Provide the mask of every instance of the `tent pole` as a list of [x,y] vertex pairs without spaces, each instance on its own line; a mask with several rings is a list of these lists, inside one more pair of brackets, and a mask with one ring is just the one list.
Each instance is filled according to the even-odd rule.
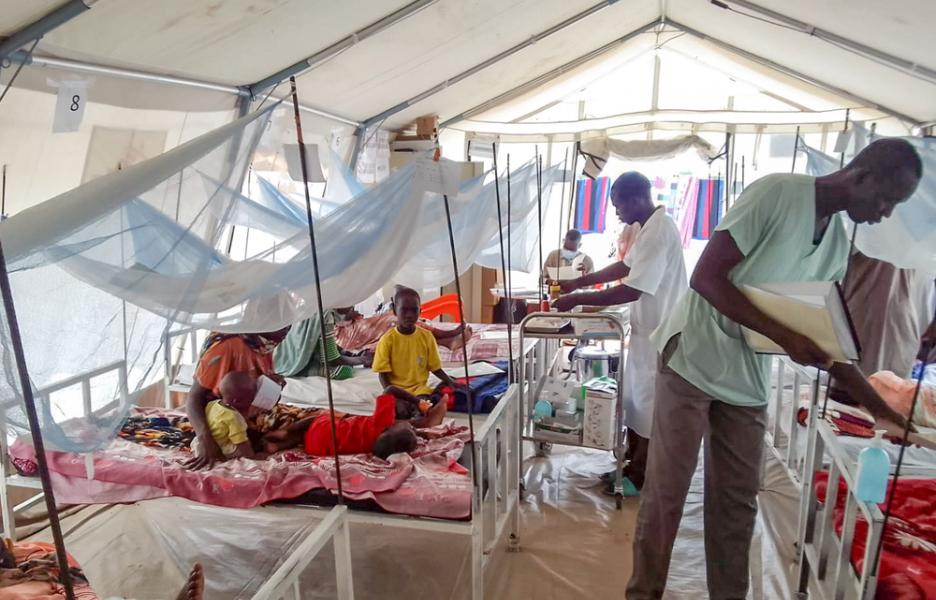
[[563,233],[564,233],[562,216],[564,205],[567,179],[568,157],[568,146],[565,151],[563,163],[563,175],[562,188],[560,196],[560,201],[558,213],[558,241],[557,252],[561,257],[561,251],[563,247]]
[[[506,288],[505,292],[512,301],[512,272],[513,268],[512,257],[512,238],[511,234],[512,228],[511,195],[510,153],[506,155],[506,167],[507,175],[506,179],[507,187],[507,208],[506,212],[508,225],[507,234],[507,263],[509,268],[508,273],[508,279],[505,283]],[[514,308],[511,302],[509,302],[510,315],[507,323],[512,325],[514,316]],[[525,300],[523,305],[526,306]]]
[[[67,600],[74,600],[74,592],[58,513],[53,490],[31,382],[29,377],[22,339],[15,310],[10,282],[2,246],[0,241],[0,290],[12,348],[17,368],[24,406],[34,447],[44,499],[49,518],[60,573],[59,577],[63,586]],[[10,528],[16,527],[14,523],[5,523]]]
[[448,119],[440,124],[440,128],[447,127],[508,102],[531,90],[539,87],[607,53],[620,47],[631,39],[647,32],[658,25],[659,21],[655,20],[593,51],[578,57],[546,73],[528,81],[453,117]]
[[312,214],[306,151],[302,133],[301,120],[295,77],[289,77],[290,83],[301,168],[303,178],[311,253],[312,260],[321,337],[323,366],[325,372],[326,384],[335,467],[335,474],[337,483],[338,503],[344,505],[344,500],[338,445],[332,383],[331,370],[327,354],[327,329],[321,283],[316,241]]
[[669,19],[669,25],[701,40],[706,41],[731,53],[772,69],[836,95],[859,103],[867,108],[874,109],[911,124],[918,125],[921,121],[908,115],[886,107],[836,86],[822,82],[812,77],[768,59],[708,35],[698,30]]
[[554,34],[564,30],[610,6],[615,4],[620,0],[604,0],[581,12],[574,15],[551,27],[532,36],[520,43],[436,85],[431,88],[365,120],[364,124],[368,126],[386,119],[429,97],[434,95],[521,51]]
[[[844,134],[847,132],[850,124],[850,108],[846,109],[844,126],[842,132]],[[844,168],[845,158],[845,153],[847,148],[843,148],[842,152],[840,154],[840,168]]]
[[858,42],[796,19],[745,0],[730,0],[731,3],[775,21],[790,28],[798,29],[804,34],[864,56],[891,68],[915,74],[936,83],[936,71],[911,61],[887,53]]
[[538,235],[537,238],[537,243],[539,263],[539,279],[537,287],[540,305],[541,306],[544,299],[544,272],[543,249],[543,226],[542,203],[541,166],[541,158],[536,145],[535,156],[535,168],[537,192]]
[[350,34],[338,41],[304,59],[261,80],[248,86],[250,93],[254,96],[268,88],[278,85],[290,77],[299,75],[317,67],[359,43],[384,31],[437,2],[439,0],[416,0],[370,24]]
[[7,170],[7,164],[3,164],[2,169],[2,188],[0,188],[0,220],[6,218],[6,192]]
[[[155,83],[180,87],[205,90],[250,98],[250,92],[244,87],[218,84],[197,80],[158,74],[139,70],[125,69],[44,56],[36,56],[20,50],[12,53],[8,57],[11,62],[27,64],[27,66],[44,67],[71,72]],[[300,104],[300,110],[337,122],[357,127],[360,122],[314,107]]]
[[[513,372],[514,368],[512,328],[513,314],[513,306],[511,301],[508,283],[507,266],[507,262],[505,253],[501,201],[499,183],[499,174],[497,164],[497,149],[496,144],[492,142],[493,165],[495,178],[495,193],[498,215],[499,238],[503,283],[505,291],[506,309],[508,340],[508,382],[513,381]],[[507,225],[509,229],[511,225],[508,216]]]
[[795,135],[791,169],[791,173],[795,173],[795,171],[800,140],[800,128],[801,127],[797,126]]
[[468,342],[466,321],[464,314],[464,305],[462,299],[461,285],[451,217],[449,198],[447,194],[443,194],[444,205],[448,230],[454,278],[458,302],[457,302],[462,341],[461,353],[465,374],[468,420],[471,443],[472,470],[472,477],[476,492],[473,496],[473,502],[480,505],[483,501],[479,492],[481,479],[479,473],[482,466],[478,458],[474,428],[473,415],[474,411],[472,393],[470,387],[469,365],[467,354],[467,346]]
[[4,61],[12,53],[26,45],[41,38],[46,34],[87,11],[98,0],[70,0],[65,4],[12,34],[0,43],[0,62]]

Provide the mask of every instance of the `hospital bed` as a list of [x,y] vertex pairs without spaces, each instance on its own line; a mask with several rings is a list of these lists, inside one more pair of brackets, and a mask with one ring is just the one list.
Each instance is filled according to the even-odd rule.
[[[518,436],[519,415],[517,386],[513,384],[491,413],[477,419],[473,444],[464,445],[469,457],[467,474],[463,476],[470,493],[465,510],[465,516],[457,519],[411,516],[375,511],[347,511],[347,522],[369,523],[385,527],[457,534],[468,538],[471,550],[471,596],[473,600],[484,598],[484,573],[491,560],[491,555],[512,515],[518,510],[519,480],[518,463],[514,458],[518,450],[514,443]],[[56,469],[64,465],[69,469],[67,473],[53,472],[53,485],[68,480],[83,482],[85,477],[92,483],[102,483],[94,480],[94,464],[103,473],[101,464],[128,462],[123,468],[134,473],[140,470],[130,457],[117,452],[112,460],[96,461],[89,453],[83,465],[77,455],[60,454]],[[3,502],[5,523],[14,523],[14,514],[27,506],[10,507],[8,485],[38,487],[38,478],[10,474],[4,465],[4,483],[0,497]],[[65,386],[79,386],[83,390],[90,390],[94,379],[109,371],[99,369],[56,384],[39,391],[40,395],[49,394]],[[294,571],[301,571],[301,557],[297,556],[276,587],[267,589],[273,599],[279,596]],[[121,395],[126,396],[126,379],[124,363],[117,363],[108,369],[120,372]],[[113,442],[127,448],[140,445],[119,439]],[[328,508],[309,506],[310,510],[327,514]],[[114,497],[111,502],[133,501],[138,499]],[[9,454],[10,448],[4,434],[3,451]],[[144,457],[138,465],[154,462]],[[315,549],[317,542],[310,541],[307,547]],[[31,498],[29,507],[39,500]],[[444,495],[439,501],[446,502]]]
[[[47,401],[53,395],[76,387],[80,389],[82,417],[88,417],[94,414],[105,414],[119,403],[130,401],[128,396],[126,362],[119,361],[57,382],[36,390],[35,396],[36,402]],[[16,516],[37,505],[44,499],[39,478],[19,475],[9,467],[9,431],[7,427],[7,412],[17,410],[20,400],[15,399],[5,401],[0,407],[0,474],[3,484],[0,488],[0,516],[3,520],[4,536],[16,541]],[[115,376],[116,374],[119,398],[96,408],[92,406],[92,389],[95,381]],[[26,488],[39,491],[35,495],[12,507],[9,490],[10,487]],[[89,479],[93,478],[93,469],[86,464],[86,470]]]
[[354,596],[347,507],[342,506],[334,506],[321,522],[312,532],[293,552],[288,555],[280,566],[252,597],[252,600],[300,600],[304,597],[301,582],[301,574],[315,559],[324,546],[330,541],[333,543],[335,558],[335,570],[338,600],[353,600]]
[[[877,589],[880,559],[893,560],[885,552],[879,557],[876,550],[884,533],[882,512],[878,505],[859,501],[854,493],[858,454],[869,444],[869,439],[839,435],[830,423],[821,418],[824,387],[809,371],[784,359],[778,372],[779,378],[787,367],[794,372],[794,390],[800,385],[808,385],[810,408],[805,428],[795,419],[778,419],[768,438],[771,449],[786,461],[787,471],[800,490],[800,499],[797,547],[799,554],[799,591],[817,598],[857,598],[862,600],[874,598]],[[936,452],[928,448],[906,448],[900,480],[932,481],[936,490]],[[785,421],[791,424],[793,435],[787,447],[782,451],[771,443],[776,437],[776,423]],[[895,470],[900,447],[895,444],[885,444],[885,449],[891,456],[891,475]],[[826,490],[824,498],[820,497],[820,487]]]
[[[815,407],[821,412],[825,397],[825,373],[820,376],[817,383],[817,369],[804,367],[795,363],[786,356],[776,356],[773,362],[774,386],[768,402],[768,427],[765,437],[767,448],[782,465],[791,481],[798,487],[802,487],[802,481],[809,481],[803,477],[809,443],[818,436],[817,424],[823,420],[813,418],[811,407]],[[904,473],[924,476],[936,476],[936,451],[927,448],[911,447],[905,450]],[[837,447],[853,462],[857,461],[858,454],[871,442],[868,438],[840,435],[830,426],[829,431],[836,436]],[[897,444],[887,443],[884,448],[891,457],[891,463],[895,465],[900,448]],[[804,420],[801,411],[809,410],[809,414],[805,416],[805,425],[800,422]],[[826,456],[822,459],[826,465],[831,461],[831,456]]]

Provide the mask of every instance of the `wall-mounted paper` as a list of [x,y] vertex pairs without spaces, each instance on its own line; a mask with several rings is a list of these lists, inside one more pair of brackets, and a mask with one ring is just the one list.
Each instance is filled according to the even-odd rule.
[[[322,171],[319,157],[318,146],[314,144],[305,144],[306,161],[309,183],[321,183],[326,181]],[[284,144],[283,151],[286,159],[289,176],[296,181],[303,181],[303,175],[302,171],[298,144]]]

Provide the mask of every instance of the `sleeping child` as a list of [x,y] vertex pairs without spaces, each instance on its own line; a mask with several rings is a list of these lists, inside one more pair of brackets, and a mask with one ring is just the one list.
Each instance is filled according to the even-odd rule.
[[[372,368],[379,376],[381,386],[401,400],[398,404],[398,418],[407,418],[415,414],[407,411],[420,405],[420,400],[439,401],[442,386],[455,390],[455,384],[442,368],[435,337],[427,330],[417,326],[420,313],[421,303],[419,294],[411,288],[397,286],[394,291],[393,307],[398,323],[380,338],[374,356]],[[443,383],[435,390],[428,386],[429,373],[436,375]]]
[[[426,415],[409,421],[397,421],[397,400],[408,401],[389,392],[377,397],[374,413],[368,416],[347,415],[336,417],[335,430],[339,455],[371,453],[383,459],[400,452],[413,452],[417,447],[417,429],[432,427],[441,424],[446,414],[447,402],[440,402],[430,409]],[[301,445],[308,455],[325,457],[335,455],[329,414],[324,411],[319,415],[298,421],[284,429],[269,432],[263,436],[265,452],[272,453]]]
[[[209,402],[205,409],[206,422],[211,435],[221,450],[225,458],[257,458],[249,439],[247,418],[257,391],[257,380],[244,372],[229,372],[221,380],[219,384],[220,399]],[[192,443],[193,454],[200,455],[201,447],[197,438]]]

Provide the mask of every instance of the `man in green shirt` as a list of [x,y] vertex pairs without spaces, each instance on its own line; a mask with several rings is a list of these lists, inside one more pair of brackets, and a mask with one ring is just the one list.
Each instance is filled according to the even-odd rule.
[[662,598],[673,546],[703,437],[705,441],[705,539],[708,589],[712,600],[744,599],[748,588],[748,555],[757,512],[756,498],[759,485],[769,387],[769,357],[756,354],[743,340],[742,325],[765,335],[780,345],[796,363],[826,368],[851,395],[879,418],[901,424],[904,420],[885,405],[854,365],[834,364],[812,340],[789,329],[758,310],[739,289],[742,284],[840,280],[845,273],[849,246],[841,211],[857,223],[875,223],[889,216],[896,205],[914,193],[922,173],[921,162],[911,145],[901,139],[882,139],[867,146],[846,168],[824,177],[784,174],[769,175],[750,185],[719,226],[701,256],[690,283],[691,289],[652,335],[660,356],[655,392],[655,411],[646,478],[641,497],[634,546],[634,574],[627,588],[628,600]]

